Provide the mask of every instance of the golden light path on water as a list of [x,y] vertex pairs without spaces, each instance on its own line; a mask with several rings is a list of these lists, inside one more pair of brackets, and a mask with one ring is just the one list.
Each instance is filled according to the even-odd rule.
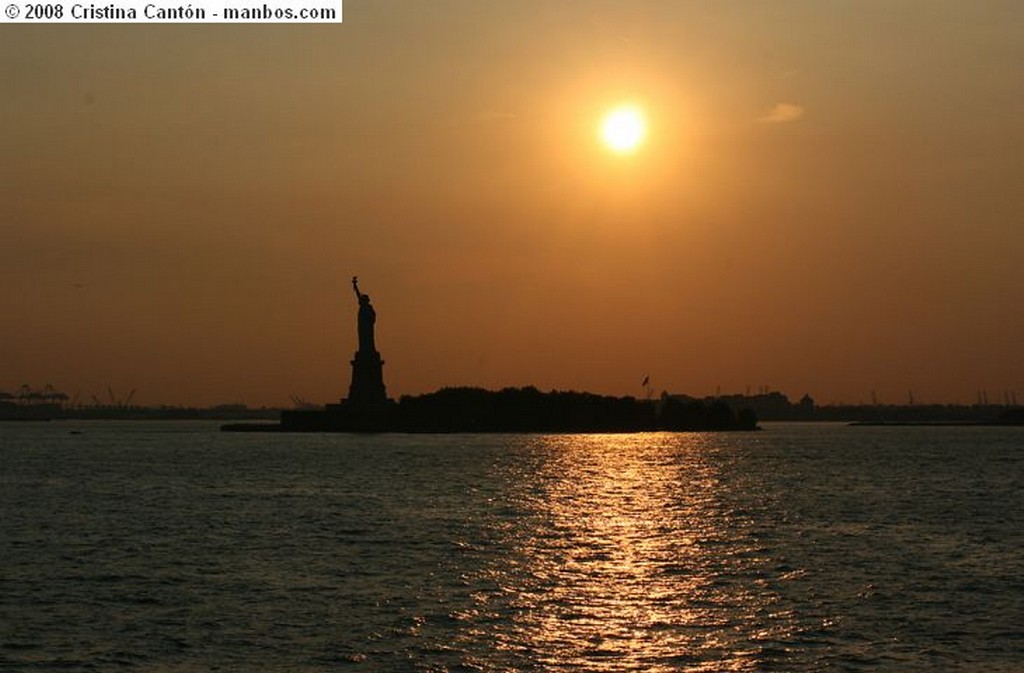
[[748,485],[723,485],[720,460],[708,460],[717,440],[711,435],[638,435],[544,436],[506,482],[511,488],[495,535],[505,552],[488,570],[491,590],[479,591],[472,597],[477,609],[469,639],[491,638],[495,647],[543,669],[603,671],[755,670],[766,656],[773,661],[785,660],[785,642],[796,628],[792,615],[780,606],[771,584],[787,568],[775,568],[753,520],[722,491]]

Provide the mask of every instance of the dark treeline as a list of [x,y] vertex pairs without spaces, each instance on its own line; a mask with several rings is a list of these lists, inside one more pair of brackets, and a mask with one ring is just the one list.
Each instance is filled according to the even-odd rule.
[[496,392],[472,387],[442,388],[430,394],[401,397],[395,409],[395,427],[409,431],[471,432],[590,431],[596,432],[637,431],[652,428],[655,423],[654,405],[638,403],[634,398],[606,397],[588,393],[560,392],[543,393],[534,387],[506,388]]
[[493,391],[470,387],[445,388],[429,394],[402,397],[397,403],[390,403],[384,408],[363,408],[352,405],[329,406],[326,411],[293,411],[282,414],[282,430],[376,430],[410,432],[627,432],[662,430],[691,431],[752,430],[757,428],[757,417],[748,410],[737,413],[725,402],[681,401],[663,398],[655,401],[624,397],[603,396],[590,393],[557,391],[545,393],[531,386]]

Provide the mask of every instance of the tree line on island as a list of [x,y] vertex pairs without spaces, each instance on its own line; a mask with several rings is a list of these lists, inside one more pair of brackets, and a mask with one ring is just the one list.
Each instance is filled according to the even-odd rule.
[[333,405],[322,411],[299,410],[282,413],[281,430],[379,430],[405,432],[603,432],[756,430],[757,416],[748,409],[736,411],[727,403],[720,401],[680,400],[667,395],[655,400],[607,396],[584,392],[564,391],[543,392],[532,386],[491,391],[475,387],[447,387],[431,393],[405,396],[381,406]]
[[412,429],[433,430],[524,432],[534,431],[555,432],[628,432],[650,430],[751,430],[757,428],[757,417],[748,409],[736,411],[728,404],[719,400],[708,403],[697,400],[685,402],[667,396],[657,400],[607,396],[584,392],[564,391],[543,392],[532,386],[493,391],[472,387],[444,388],[429,394],[402,397],[396,406],[397,425]]

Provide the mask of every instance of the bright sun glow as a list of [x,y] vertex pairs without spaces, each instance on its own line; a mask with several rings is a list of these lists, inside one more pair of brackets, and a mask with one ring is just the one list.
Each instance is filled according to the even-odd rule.
[[616,153],[625,154],[633,152],[643,143],[646,133],[646,124],[643,114],[638,108],[631,106],[621,106],[608,113],[601,123],[601,137],[606,146]]

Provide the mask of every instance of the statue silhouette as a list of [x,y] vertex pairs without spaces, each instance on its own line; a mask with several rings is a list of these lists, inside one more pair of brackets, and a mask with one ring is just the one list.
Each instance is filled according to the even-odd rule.
[[358,281],[357,276],[353,276],[352,281],[353,289],[357,297],[359,303],[358,320],[358,326],[359,352],[371,354],[376,352],[374,334],[376,315],[375,311],[371,305],[369,296],[360,292],[358,286]]
[[359,303],[358,316],[358,348],[352,361],[352,377],[349,389],[348,403],[362,408],[365,412],[367,407],[381,406],[387,401],[382,369],[384,363],[375,346],[375,329],[376,313],[370,302],[370,297],[359,290],[357,276],[352,277],[352,286]]

